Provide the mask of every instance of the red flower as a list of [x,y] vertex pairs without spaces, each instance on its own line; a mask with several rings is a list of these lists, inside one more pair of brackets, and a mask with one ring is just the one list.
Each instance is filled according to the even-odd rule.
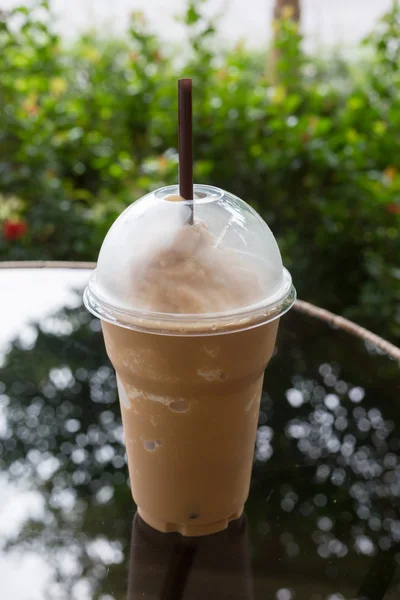
[[5,238],[10,241],[19,239],[24,236],[27,232],[28,228],[27,224],[23,221],[19,220],[5,220],[3,224],[3,233]]
[[390,203],[392,204],[387,205],[387,211],[392,214],[396,214],[394,215],[400,214],[400,204]]

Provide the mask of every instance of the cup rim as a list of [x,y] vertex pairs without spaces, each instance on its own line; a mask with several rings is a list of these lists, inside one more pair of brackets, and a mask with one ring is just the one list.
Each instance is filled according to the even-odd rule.
[[273,295],[255,304],[235,310],[203,314],[192,314],[166,313],[127,309],[115,306],[99,295],[96,289],[96,270],[94,271],[84,292],[84,303],[89,312],[106,322],[128,329],[160,335],[181,336],[208,336],[231,333],[254,328],[271,322],[279,318],[291,309],[296,299],[296,291],[289,271],[283,267],[283,286]]

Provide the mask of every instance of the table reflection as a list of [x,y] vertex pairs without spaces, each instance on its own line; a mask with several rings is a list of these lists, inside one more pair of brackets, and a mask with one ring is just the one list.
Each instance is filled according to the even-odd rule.
[[[399,560],[400,526],[400,440],[399,365],[372,346],[312,318],[294,312],[282,319],[276,351],[265,376],[250,497],[246,506],[248,542],[237,542],[237,568],[225,567],[236,590],[243,598],[287,600],[352,600],[363,597],[373,600],[397,600],[400,596]],[[129,595],[136,594],[143,582],[132,580],[135,562],[144,571],[153,551],[151,545],[137,543],[135,524],[131,541],[132,520],[135,512],[129,488],[115,377],[105,352],[98,321],[89,315],[79,302],[81,290],[77,291],[75,306],[65,307],[31,327],[35,335],[12,343],[4,356],[0,372],[0,597],[14,600],[73,599],[119,600],[126,597],[130,572]],[[223,581],[223,567],[213,562],[211,549],[209,564],[204,556],[193,576],[200,582],[202,570],[209,570],[202,583],[206,589],[212,579]],[[157,550],[153,557],[159,572],[169,564],[164,550]],[[250,555],[251,577],[245,557]],[[160,580],[151,582],[159,590]]]
[[228,529],[219,533],[201,538],[184,538],[178,534],[161,534],[151,528],[136,514],[133,521],[129,570],[128,600],[151,600],[155,599],[172,600],[202,600],[206,598],[210,600],[253,600],[247,520],[245,516],[230,525]]

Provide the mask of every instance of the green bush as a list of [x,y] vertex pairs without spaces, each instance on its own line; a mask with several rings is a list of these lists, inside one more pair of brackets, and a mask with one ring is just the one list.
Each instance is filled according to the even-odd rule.
[[[400,73],[399,64],[400,11],[396,4],[365,41],[366,59],[346,65],[343,60],[328,56],[325,61],[304,55],[297,25],[288,19],[275,25],[274,76],[270,74],[271,57],[249,51],[242,43],[232,49],[218,50],[214,24],[201,15],[201,1],[190,0],[184,17],[191,49],[175,57],[166,51],[158,38],[150,33],[142,15],[133,14],[128,35],[121,40],[105,40],[97,32],[88,32],[68,47],[53,33],[47,1],[33,9],[21,8],[2,14],[0,24],[0,219],[3,223],[0,247],[1,259],[95,259],[105,231],[122,208],[148,190],[176,181],[176,79],[184,74],[194,77],[196,180],[227,188],[255,206],[273,229],[301,297],[348,316],[393,339],[400,336],[400,231]],[[20,220],[27,226],[14,230]]]

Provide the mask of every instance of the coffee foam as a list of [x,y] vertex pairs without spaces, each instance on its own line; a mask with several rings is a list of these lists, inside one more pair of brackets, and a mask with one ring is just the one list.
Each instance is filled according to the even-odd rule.
[[134,240],[126,257],[121,259],[125,262],[124,269],[125,277],[115,280],[115,271],[107,260],[102,262],[102,270],[103,288],[109,290],[109,301],[130,309],[164,313],[187,314],[205,314],[237,309],[257,303],[270,292],[275,282],[269,280],[260,268],[260,262],[253,259],[232,249],[219,246],[217,238],[211,234],[204,222],[198,221],[192,226],[185,223],[188,207],[183,205],[179,210],[163,210],[164,214],[153,223],[149,221],[151,215],[144,215],[138,238]]
[[[195,201],[182,201],[177,193],[177,185],[150,193],[130,206],[117,219],[104,240],[96,269],[85,292],[84,301],[89,310],[103,320],[132,329],[170,335],[215,335],[259,326],[284,314],[294,302],[295,294],[289,273],[283,267],[279,249],[269,227],[252,208],[235,196],[211,186],[195,185]],[[188,223],[193,208],[195,217],[194,225]],[[176,201],[168,200],[174,195]]]

